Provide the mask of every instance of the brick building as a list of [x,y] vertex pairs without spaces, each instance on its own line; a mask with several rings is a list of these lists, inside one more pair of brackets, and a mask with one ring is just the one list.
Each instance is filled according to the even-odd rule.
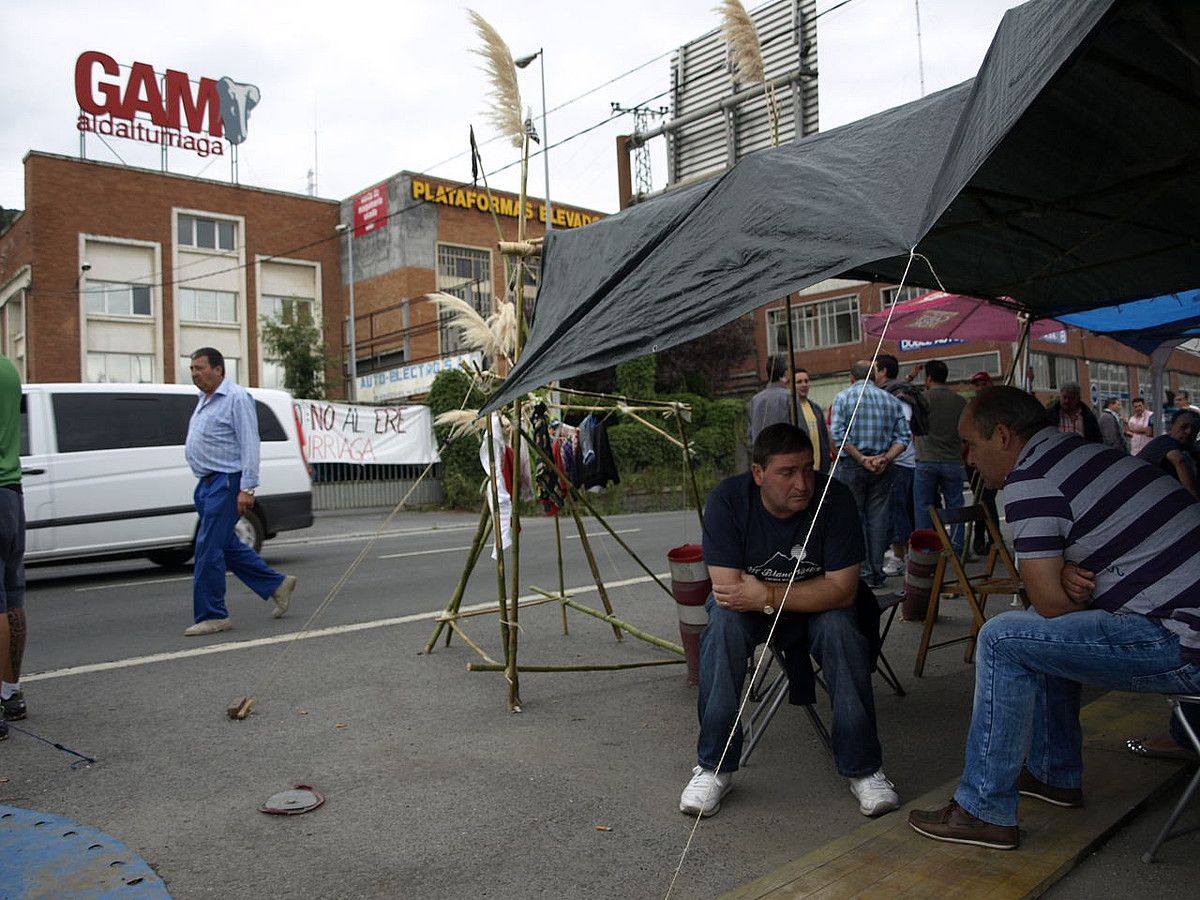
[[[809,371],[813,381],[812,398],[825,405],[847,384],[851,362],[872,356],[878,339],[865,335],[860,317],[880,311],[900,294],[901,302],[927,292],[921,289],[843,279],[829,279],[793,295],[793,333],[797,363]],[[1056,339],[1034,339],[1029,347],[1034,390],[1048,401],[1061,385],[1073,381],[1081,385],[1085,401],[1117,396],[1125,400],[1141,395],[1150,400],[1149,358],[1116,341],[1072,328]],[[1010,368],[1015,347],[1012,342],[976,342],[912,348],[905,342],[886,340],[883,349],[899,358],[902,375],[914,364],[937,357],[948,364],[951,382],[965,386],[974,372],[985,371],[1001,378]],[[754,311],[756,355],[731,372],[727,384],[732,393],[747,394],[757,390],[766,378],[766,362],[774,353],[786,351],[784,302],[780,301]],[[1186,389],[1193,398],[1200,396],[1200,358],[1179,350],[1170,359],[1164,381],[1170,389]]]
[[[188,381],[188,354],[199,346],[214,346],[226,356],[228,375],[249,386],[282,387],[283,368],[265,356],[258,334],[262,317],[311,316],[322,322],[329,357],[349,373],[350,244],[352,239],[359,398],[364,401],[398,400],[423,394],[436,371],[462,358],[458,329],[448,328],[425,294],[438,289],[467,299],[485,316],[492,312],[493,297],[504,297],[507,269],[497,248],[497,220],[506,240],[516,239],[518,197],[402,172],[342,202],[193,177],[30,151],[25,160],[25,208],[0,236],[0,349],[15,361],[25,381]],[[577,227],[599,218],[601,213],[556,204],[551,211],[556,227]],[[534,199],[527,203],[528,237],[544,234],[545,205]],[[335,368],[326,374],[331,396],[346,397],[347,383]],[[527,297],[536,297],[536,264],[526,272]]]

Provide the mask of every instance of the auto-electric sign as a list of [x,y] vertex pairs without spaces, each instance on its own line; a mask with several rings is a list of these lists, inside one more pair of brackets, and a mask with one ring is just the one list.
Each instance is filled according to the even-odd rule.
[[75,89],[80,113],[76,124],[79,131],[190,150],[202,157],[226,154],[222,138],[233,146],[246,140],[250,111],[259,103],[260,91],[255,85],[238,82],[227,76],[216,80],[204,77],[194,81],[186,72],[170,69],[159,75],[150,64],[135,62],[124,76],[120,66],[111,56],[95,50],[82,53],[77,60],[75,70]]

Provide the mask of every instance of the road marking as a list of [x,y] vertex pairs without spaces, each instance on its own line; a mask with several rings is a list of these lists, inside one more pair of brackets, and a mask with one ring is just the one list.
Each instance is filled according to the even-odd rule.
[[[433,549],[418,551],[412,551],[380,555],[377,559],[393,559],[454,552],[470,551],[470,546]],[[632,529],[614,530],[614,534],[625,534],[639,532],[641,528],[630,528]],[[587,533],[588,538],[610,536],[609,531]],[[579,539],[577,534],[568,534],[565,539]]]
[[102,590],[133,587],[139,587],[144,585],[169,583],[194,580],[192,575],[134,581],[97,585],[91,585],[74,589],[75,592],[88,592]]
[[[33,682],[124,669],[157,663],[284,643],[292,641],[332,636],[422,621],[431,621],[444,613],[443,609],[422,613],[311,630],[306,632],[293,632],[269,637],[239,641],[233,641],[182,650],[70,667],[40,673],[22,674],[22,682]],[[649,575],[604,583],[607,588],[624,587],[653,581]],[[496,601],[462,606],[460,612],[495,609]],[[569,595],[589,594],[597,590],[595,583],[567,589]],[[519,598],[519,602],[545,598],[540,594],[528,594]],[[656,577],[661,580],[669,577],[669,573],[659,573]]]
[[467,551],[471,549],[468,545],[461,547],[455,547],[406,552],[380,555],[377,559],[392,559],[444,553]]

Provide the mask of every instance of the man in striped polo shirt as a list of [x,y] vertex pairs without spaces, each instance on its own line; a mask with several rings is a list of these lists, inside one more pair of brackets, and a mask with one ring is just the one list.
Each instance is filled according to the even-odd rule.
[[1018,847],[1018,793],[1067,808],[1082,805],[1082,738],[1078,715],[1082,683],[1118,690],[1158,693],[1200,693],[1200,507],[1180,485],[1155,467],[1100,444],[1046,426],[1045,411],[1034,397],[1012,387],[993,387],[978,393],[963,413],[958,430],[987,485],[1005,489],[1005,511],[1032,610],[1007,612],[988,621],[979,633],[975,701],[962,779],[952,801],[940,810],[911,812],[909,822],[916,831],[935,839],[1002,849]]

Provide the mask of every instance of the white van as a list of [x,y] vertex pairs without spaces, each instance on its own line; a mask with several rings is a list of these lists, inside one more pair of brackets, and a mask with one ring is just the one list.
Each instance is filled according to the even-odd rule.
[[[182,384],[34,384],[23,385],[21,465],[27,524],[25,561],[32,563],[106,556],[144,555],[162,566],[182,565],[192,556],[198,519],[192,499],[196,481],[185,460],[184,447],[190,418],[199,397],[196,387]],[[250,388],[257,406],[261,444],[260,482],[254,507],[236,525],[239,538],[256,549],[280,531],[310,527],[313,520],[311,483],[290,395],[284,391]]]

